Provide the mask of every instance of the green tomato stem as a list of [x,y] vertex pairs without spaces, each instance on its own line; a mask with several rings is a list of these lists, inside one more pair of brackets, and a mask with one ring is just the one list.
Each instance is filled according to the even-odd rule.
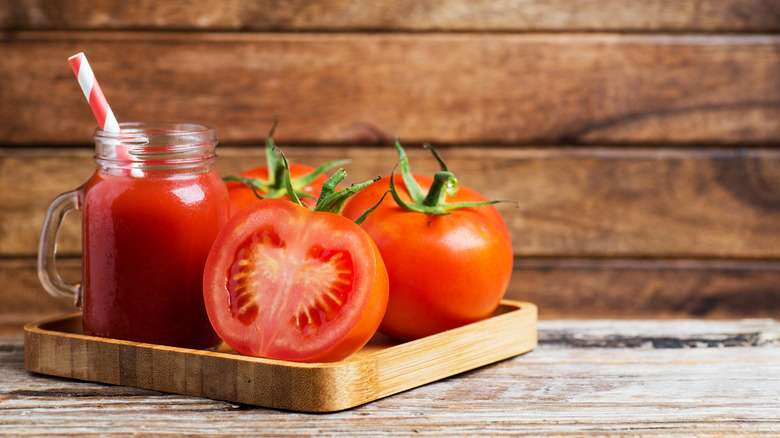
[[[346,178],[346,172],[342,167],[323,184],[320,194],[315,206],[310,210],[321,212],[327,212],[340,215],[348,199],[355,194],[366,187],[381,179],[381,176],[365,182],[351,186],[341,190],[337,190],[337,186]],[[281,157],[286,172],[282,175],[287,189],[287,193],[291,200],[299,205],[310,208],[301,202],[297,193],[293,186],[293,182],[290,177],[289,164],[283,152],[277,146],[274,151],[277,151]],[[370,213],[374,211],[381,201],[371,208],[355,221],[358,225],[363,222]]]
[[265,149],[266,161],[266,165],[268,169],[268,183],[269,185],[278,187],[282,180],[277,177],[277,173],[280,168],[283,168],[282,163],[280,163],[274,151],[275,145],[273,137],[278,124],[278,114],[275,114],[274,121],[272,126],[266,139]]
[[456,194],[459,188],[457,180],[451,172],[442,171],[435,174],[432,184],[426,196],[422,202],[422,205],[429,207],[437,207],[445,203],[445,198],[449,195],[451,196]]
[[[427,194],[424,193],[411,172],[407,156],[400,144],[398,137],[395,138],[395,146],[399,155],[399,160],[392,172],[389,184],[391,195],[400,207],[409,211],[435,215],[449,215],[452,210],[490,205],[498,203],[511,202],[519,206],[518,202],[514,201],[502,200],[479,202],[447,203],[446,198],[457,194],[459,187],[457,179],[453,173],[448,171],[445,163],[436,150],[429,144],[425,144],[426,148],[430,150],[440,165],[441,170],[434,175],[433,180]],[[398,189],[394,182],[395,170],[400,167],[401,175],[412,202],[405,202],[398,193]]]
[[[276,153],[277,147],[274,141],[273,136],[278,124],[278,115],[276,115],[272,126],[267,137],[265,146],[266,166],[268,170],[267,180],[256,178],[246,178],[238,176],[229,176],[222,178],[226,182],[234,181],[242,183],[251,189],[258,198],[276,199],[287,195],[287,188],[284,173],[289,171],[289,165],[280,160]],[[294,192],[300,197],[315,199],[312,195],[304,192],[304,188],[325,172],[332,168],[351,162],[350,158],[328,162],[319,166],[309,173],[292,179],[291,181]],[[264,194],[260,195],[261,190]]]

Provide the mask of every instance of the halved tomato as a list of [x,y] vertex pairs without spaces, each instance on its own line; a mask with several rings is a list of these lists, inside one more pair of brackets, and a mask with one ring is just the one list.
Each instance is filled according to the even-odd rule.
[[250,205],[231,218],[217,238],[206,263],[204,279],[204,296],[209,318],[215,330],[226,343],[241,354],[284,360],[307,362],[326,362],[344,359],[364,346],[376,331],[384,315],[388,298],[388,276],[378,249],[365,231],[349,219],[334,213],[311,210],[288,200],[266,199]]

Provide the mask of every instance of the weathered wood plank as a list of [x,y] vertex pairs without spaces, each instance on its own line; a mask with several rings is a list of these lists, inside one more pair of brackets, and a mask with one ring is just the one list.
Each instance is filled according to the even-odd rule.
[[[667,261],[659,260],[618,260],[518,259],[505,298],[532,302],[539,307],[539,318],[546,320],[557,318],[670,318],[701,317],[712,318],[775,317],[780,314],[780,262]],[[24,324],[50,316],[65,314],[76,310],[72,304],[47,296],[37,279],[35,258],[22,259],[0,259],[0,321],[5,321],[6,327],[0,326],[0,331],[20,331]],[[80,260],[72,258],[63,258],[57,267],[69,282],[77,282],[80,278]]]
[[0,33],[0,76],[4,84],[0,91],[0,144],[49,145],[82,143],[96,125],[65,59],[80,50],[86,52],[119,121],[191,120],[216,126],[224,143],[261,143],[275,112],[284,120],[277,139],[281,142],[342,144],[386,142],[399,134],[408,141],[461,144],[573,143],[776,144],[780,131],[780,35],[529,34],[287,34],[103,32],[47,32],[27,31]]
[[[78,310],[73,304],[50,296],[43,289],[37,276],[37,259],[0,259],[0,319],[3,323],[0,327],[0,333],[7,332],[16,332],[26,324],[45,317],[66,314]],[[80,259],[62,259],[58,264],[58,269],[65,279],[72,283],[81,281],[81,268]]]
[[757,321],[697,322],[676,320],[668,321],[552,321],[539,323],[540,339],[559,339],[569,333],[596,344],[582,349],[577,342],[546,342],[528,354],[389,397],[351,410],[327,415],[313,415],[264,409],[124,387],[95,384],[30,374],[24,370],[22,336],[0,336],[0,419],[5,434],[20,435],[76,434],[82,436],[149,434],[269,435],[302,436],[351,434],[365,436],[411,435],[415,434],[481,436],[497,435],[590,436],[773,436],[780,432],[776,398],[780,387],[780,350],[770,341],[759,346],[660,348],[651,344],[641,348],[609,348],[609,340],[638,333],[683,341],[694,339],[723,339],[749,333],[764,339],[777,339],[780,327],[777,321]]
[[539,317],[543,319],[562,318],[664,318],[697,317],[716,318],[777,317],[780,313],[780,262],[736,262],[705,260],[634,260],[612,259],[584,260],[554,259],[520,259],[515,261],[515,269],[506,297],[537,303],[539,307]]
[[[461,182],[493,199],[514,199],[520,201],[520,208],[504,204],[499,207],[510,229],[516,256],[528,257],[639,257],[780,259],[780,149],[729,149],[705,148],[680,150],[665,148],[620,149],[602,148],[517,148],[483,147],[477,148],[444,148],[440,151]],[[39,232],[48,204],[61,191],[74,188],[86,181],[94,168],[89,149],[0,149],[0,255],[36,255]],[[346,183],[367,181],[378,174],[389,175],[398,156],[392,146],[333,148],[284,147],[291,159],[315,165],[342,158],[352,158]],[[263,148],[225,147],[219,149],[218,171],[224,176],[263,162]],[[413,171],[432,175],[438,164],[418,144],[406,143]],[[67,219],[60,244],[61,253],[78,253],[81,244],[76,216]]]
[[[78,315],[60,316],[48,321],[34,323],[25,327],[25,366],[27,370],[48,375],[118,385],[122,385],[264,407],[305,412],[330,412],[341,411],[525,353],[537,347],[536,307],[530,303],[504,301],[493,316],[484,321],[426,337],[415,342],[400,342],[384,336],[376,336],[360,351],[340,362],[321,364],[281,363],[277,361],[244,357],[234,352],[184,351],[180,348],[82,337],[81,319]],[[118,351],[119,361],[109,362],[102,359]]]
[[722,348],[755,346],[760,347],[780,347],[780,326],[776,320],[768,318],[751,318],[750,319],[711,321],[683,319],[673,321],[643,320],[634,319],[626,320],[593,319],[583,320],[553,320],[541,321],[538,325],[540,333],[539,338],[540,344],[565,348],[636,348],[649,349]]
[[323,0],[290,2],[230,0],[190,1],[183,0],[162,2],[151,0],[118,3],[108,0],[89,1],[51,0],[41,3],[21,0],[11,0],[0,3],[0,29],[131,29],[269,31],[594,31],[720,31],[738,32],[777,31],[780,25],[780,5],[770,0],[652,0],[636,1],[614,0],[550,0],[543,2],[531,0],[498,1],[486,0],[447,0],[432,2],[421,2],[410,0],[382,0],[367,2],[356,0]]

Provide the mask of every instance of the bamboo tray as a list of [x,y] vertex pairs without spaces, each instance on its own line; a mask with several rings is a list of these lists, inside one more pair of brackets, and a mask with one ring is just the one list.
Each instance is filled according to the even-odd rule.
[[215,351],[196,350],[102,338],[84,335],[81,329],[80,312],[25,325],[25,366],[31,372],[102,383],[128,386],[293,411],[312,412],[327,412],[343,410],[533,350],[537,344],[537,307],[530,303],[504,300],[492,317],[485,320],[414,341],[402,342],[378,334],[361,350],[342,362],[305,364],[242,356],[225,346]]

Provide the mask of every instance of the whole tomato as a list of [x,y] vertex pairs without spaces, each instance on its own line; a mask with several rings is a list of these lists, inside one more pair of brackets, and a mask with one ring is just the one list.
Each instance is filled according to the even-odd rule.
[[400,158],[401,174],[382,179],[351,198],[342,212],[347,218],[354,218],[367,209],[375,206],[388,190],[394,195],[383,200],[361,225],[369,234],[379,249],[388,272],[390,287],[388,306],[379,331],[394,337],[407,340],[416,339],[487,318],[495,311],[507,288],[513,270],[513,252],[507,225],[493,203],[506,201],[488,201],[478,193],[458,184],[453,174],[449,172],[438,154],[431,148],[443,169],[432,177],[411,174],[405,153],[396,139],[396,145]]
[[266,140],[266,164],[248,169],[242,172],[237,176],[229,176],[224,178],[228,189],[230,210],[231,217],[243,208],[262,199],[289,198],[283,175],[285,171],[289,172],[292,187],[301,202],[310,207],[314,206],[324,184],[328,179],[324,172],[333,167],[349,162],[351,160],[340,160],[326,163],[316,168],[298,163],[289,163],[287,170],[283,163],[274,152],[275,145],[273,135],[278,123],[276,118]]
[[293,191],[289,194],[293,202],[279,199],[264,199],[250,205],[231,218],[218,235],[207,259],[203,283],[205,304],[209,318],[215,330],[226,343],[241,354],[283,360],[306,362],[329,362],[344,359],[364,346],[377,330],[386,309],[388,293],[388,276],[378,250],[366,232],[356,223],[338,214],[348,196],[373,182],[368,182],[337,191],[336,187],[345,174],[341,169],[323,186],[323,195],[313,209],[303,206]]

